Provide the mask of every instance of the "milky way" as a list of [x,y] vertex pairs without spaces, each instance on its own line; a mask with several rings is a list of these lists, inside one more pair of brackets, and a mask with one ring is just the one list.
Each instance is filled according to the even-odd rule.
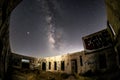
[[53,56],[65,54],[69,53],[76,52],[83,50],[83,46],[82,37],[101,30],[102,29],[106,28],[106,21],[107,23],[106,17],[104,0],[23,0],[13,11],[10,17],[10,40],[11,48],[12,52],[24,55],[39,57],[40,56]]
[[63,34],[61,30],[60,31],[56,24],[56,17],[57,15],[55,14],[59,14],[58,11],[57,7],[58,5],[56,7],[56,3],[58,3],[54,0],[41,0],[43,10],[45,14],[46,21],[48,25],[47,32],[48,30],[47,34],[48,36],[48,40],[50,48],[54,50],[58,50],[58,52],[61,48],[62,42],[62,36]]

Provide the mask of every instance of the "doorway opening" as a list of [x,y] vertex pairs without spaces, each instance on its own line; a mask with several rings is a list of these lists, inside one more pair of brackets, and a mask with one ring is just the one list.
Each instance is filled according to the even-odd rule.
[[54,62],[54,70],[57,70],[57,62]]
[[42,62],[42,70],[46,71],[46,63],[44,62]]
[[65,62],[63,61],[61,61],[61,70],[64,71],[65,69]]
[[78,60],[74,59],[72,60],[71,61],[71,69],[72,73],[77,73],[77,61]]
[[22,68],[29,69],[30,67],[30,61],[26,59],[22,59]]
[[106,58],[105,54],[100,54],[99,57],[99,68],[101,69],[105,69],[107,66]]

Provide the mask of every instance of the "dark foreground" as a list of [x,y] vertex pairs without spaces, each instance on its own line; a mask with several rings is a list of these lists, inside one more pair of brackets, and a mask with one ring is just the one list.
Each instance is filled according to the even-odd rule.
[[119,70],[111,72],[110,74],[110,72],[102,74],[91,76],[87,75],[89,76],[81,76],[76,74],[72,75],[64,73],[58,73],[48,72],[35,70],[21,69],[14,69],[11,71],[10,72],[6,80],[120,80],[120,76],[119,78],[120,74],[120,71]]

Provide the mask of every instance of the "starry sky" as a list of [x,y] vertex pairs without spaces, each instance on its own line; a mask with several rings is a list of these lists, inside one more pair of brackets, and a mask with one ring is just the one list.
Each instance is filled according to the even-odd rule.
[[23,0],[13,11],[11,14],[10,25],[10,41],[12,52],[20,54],[29,56],[38,57],[53,56],[65,54],[69,53],[76,52],[83,50],[84,48],[83,49],[82,37],[101,30],[106,28],[106,12],[105,7],[104,0]]

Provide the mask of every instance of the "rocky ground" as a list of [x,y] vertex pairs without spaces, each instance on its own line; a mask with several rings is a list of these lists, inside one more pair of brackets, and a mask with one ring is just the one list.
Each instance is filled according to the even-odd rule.
[[74,76],[72,75],[67,74],[63,73],[64,74],[59,73],[55,73],[43,71],[33,70],[29,70],[25,69],[27,70],[23,69],[25,70],[13,70],[12,72],[12,76],[11,74],[12,78],[11,76],[12,80],[76,80]]
[[[80,76],[77,74],[72,75],[64,73],[60,74],[62,73],[55,73],[43,71],[33,70],[23,69],[19,70],[21,69],[14,69],[13,71],[12,69],[11,76],[11,80],[120,80],[119,75],[120,77],[120,72],[106,73],[102,75],[94,76],[88,76],[90,77],[86,76]],[[8,80],[10,80],[9,78]]]

